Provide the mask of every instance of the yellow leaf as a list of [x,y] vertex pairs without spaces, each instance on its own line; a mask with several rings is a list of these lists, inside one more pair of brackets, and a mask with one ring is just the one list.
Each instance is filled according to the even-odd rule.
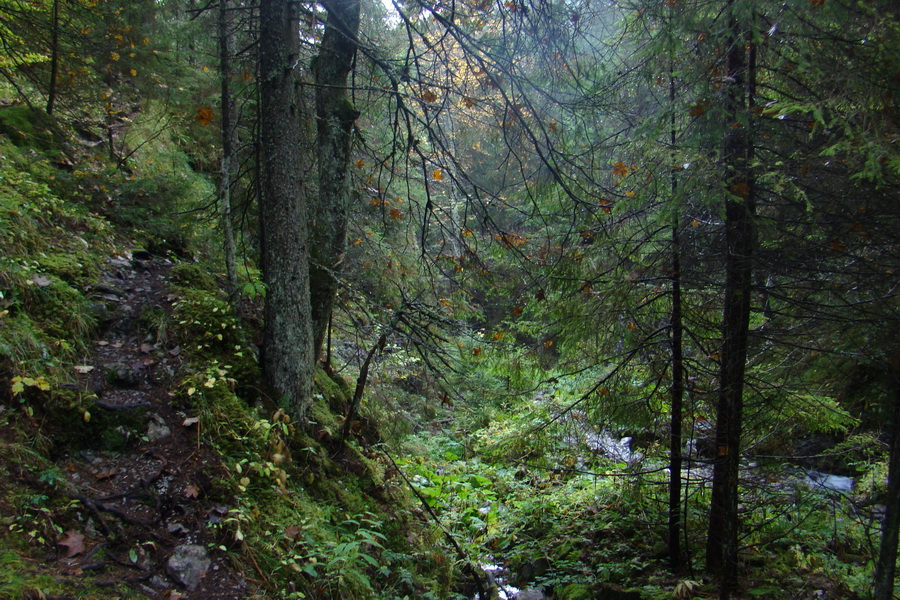
[[632,191],[626,191],[625,194],[628,197],[634,197],[636,196],[636,192]]
[[24,393],[24,385],[22,381],[15,381],[11,387],[11,391],[13,395],[18,395]]
[[361,159],[360,159],[356,161],[356,167],[360,169],[364,167],[365,165],[365,161]]
[[693,227],[697,227],[701,225],[701,222],[696,219],[692,219],[691,223],[690,221],[690,226]]
[[435,169],[432,173],[432,178],[437,181],[442,181],[444,178],[443,173],[441,169]]
[[137,76],[138,73],[137,70],[132,68],[131,70],[130,68],[130,74],[132,77]]

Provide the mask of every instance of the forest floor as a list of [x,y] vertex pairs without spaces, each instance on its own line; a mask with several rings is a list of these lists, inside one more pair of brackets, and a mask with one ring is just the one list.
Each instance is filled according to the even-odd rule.
[[[33,566],[73,590],[75,598],[85,585],[114,588],[123,584],[153,599],[241,599],[254,596],[253,586],[230,564],[211,527],[224,519],[229,508],[212,502],[209,494],[216,472],[224,468],[215,452],[201,444],[198,420],[181,408],[173,391],[186,367],[179,348],[164,331],[148,332],[144,314],[169,314],[174,299],[166,283],[171,262],[141,253],[129,253],[108,258],[101,280],[93,287],[93,296],[104,315],[102,331],[82,365],[76,366],[79,387],[97,397],[86,420],[106,419],[107,425],[100,436],[81,441],[57,458],[59,483],[69,494],[77,521],[56,542],[56,555],[48,555],[44,563]],[[46,487],[46,483],[23,469],[18,475],[34,488]]]

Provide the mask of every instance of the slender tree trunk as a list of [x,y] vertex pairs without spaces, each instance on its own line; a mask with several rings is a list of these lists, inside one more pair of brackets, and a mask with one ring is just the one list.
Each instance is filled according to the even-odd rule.
[[227,283],[227,292],[237,313],[240,306],[240,299],[238,291],[235,252],[235,240],[232,213],[231,184],[233,169],[234,153],[237,146],[237,123],[236,104],[230,89],[230,82],[232,75],[231,59],[233,43],[233,37],[230,27],[228,0],[220,0],[219,6],[218,25],[220,60],[221,92],[221,112],[222,155],[219,188],[219,202]]
[[295,3],[285,0],[262,0],[260,4],[260,45],[261,139],[263,148],[261,213],[264,278],[267,287],[263,357],[263,368],[269,384],[278,396],[279,403],[287,407],[296,419],[303,421],[311,398],[312,374],[314,364],[309,286],[307,208],[300,168],[303,158],[301,140],[302,89],[294,68],[299,58],[299,35]]
[[[683,446],[682,431],[684,388],[683,335],[681,280],[681,262],[679,230],[679,217],[680,211],[676,210],[671,232],[672,270],[671,276],[672,294],[671,333],[671,361],[672,371],[670,425],[670,462],[668,524],[668,543],[670,568],[676,572],[682,567],[681,534],[682,527],[681,514],[681,504],[682,450]],[[673,164],[670,179],[672,202],[676,202],[678,183],[674,168],[674,158],[676,143],[675,100],[675,82],[673,70],[670,62],[669,85],[670,108],[672,112],[670,127],[670,144]]]
[[873,600],[891,600],[894,596],[897,557],[898,553],[898,532],[900,532],[900,355],[896,355],[892,361],[891,376],[892,388],[885,416],[888,424],[886,428],[889,436],[889,459],[887,496],[885,500],[886,508],[882,525],[882,536],[874,579]]
[[349,74],[353,66],[358,43],[357,38],[360,15],[360,0],[325,0],[323,4],[329,14],[319,52],[312,65],[316,88],[316,103],[319,193],[311,222],[311,237],[312,241],[310,270],[312,314],[314,331],[314,347],[316,358],[320,355],[332,311],[338,283],[337,275],[345,255],[348,212],[348,178],[352,128],[359,115],[347,91]]
[[[730,35],[726,59],[726,78],[729,88],[726,92],[725,109],[728,120],[723,150],[727,190],[725,205],[726,250],[724,302],[720,373],[720,387],[716,415],[715,456],[706,559],[708,570],[721,578],[720,598],[729,598],[737,582],[737,560],[739,535],[738,484],[745,367],[748,349],[753,261],[755,241],[755,201],[751,169],[752,143],[748,119],[753,99],[753,54],[751,49],[748,69],[745,35],[738,21],[730,14],[729,29]],[[736,0],[729,0],[726,5],[730,13]]]
[[60,0],[54,0],[52,8],[51,54],[50,75],[46,108],[47,114],[52,114],[55,107],[55,103],[57,92],[59,64],[59,4]]

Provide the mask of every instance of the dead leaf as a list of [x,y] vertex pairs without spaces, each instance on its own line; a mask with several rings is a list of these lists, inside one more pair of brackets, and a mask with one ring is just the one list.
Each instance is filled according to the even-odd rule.
[[197,417],[189,417],[184,420],[182,425],[185,427],[188,427],[196,424],[201,420]]
[[295,525],[290,525],[285,529],[284,534],[288,539],[295,540],[300,533],[300,529]]
[[85,365],[76,365],[72,368],[78,373],[82,374],[86,374],[94,370],[95,366]]
[[112,478],[117,475],[118,471],[115,469],[111,468],[104,471],[102,471],[96,474],[96,479],[99,481]]
[[140,352],[147,354],[151,353],[154,349],[155,349],[153,345],[146,343],[142,343],[140,347]]
[[180,346],[176,346],[176,347],[169,350],[168,349],[168,354],[174,357],[174,356],[178,356],[181,352],[181,350]]
[[193,485],[187,485],[184,489],[184,493],[185,497],[190,498],[197,498],[200,492],[199,488]]
[[70,558],[82,553],[85,551],[84,540],[84,535],[69,529],[61,540],[57,542],[57,545],[65,549],[64,557]]
[[52,280],[48,277],[44,275],[35,274],[32,278],[33,283],[40,287],[46,287],[52,285]]

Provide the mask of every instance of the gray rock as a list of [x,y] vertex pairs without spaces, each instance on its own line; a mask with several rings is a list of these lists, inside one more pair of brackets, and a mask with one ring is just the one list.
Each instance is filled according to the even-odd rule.
[[122,363],[115,363],[107,366],[107,381],[110,383],[119,387],[137,387],[139,383],[137,373],[129,366]]
[[514,596],[515,600],[546,600],[547,596],[539,589],[530,588],[521,591]]
[[147,437],[150,442],[155,442],[171,436],[171,429],[166,425],[163,419],[157,415],[153,415],[148,425],[147,433]]
[[167,573],[178,583],[190,591],[195,590],[211,565],[211,561],[204,546],[187,544],[176,547],[166,566]]

